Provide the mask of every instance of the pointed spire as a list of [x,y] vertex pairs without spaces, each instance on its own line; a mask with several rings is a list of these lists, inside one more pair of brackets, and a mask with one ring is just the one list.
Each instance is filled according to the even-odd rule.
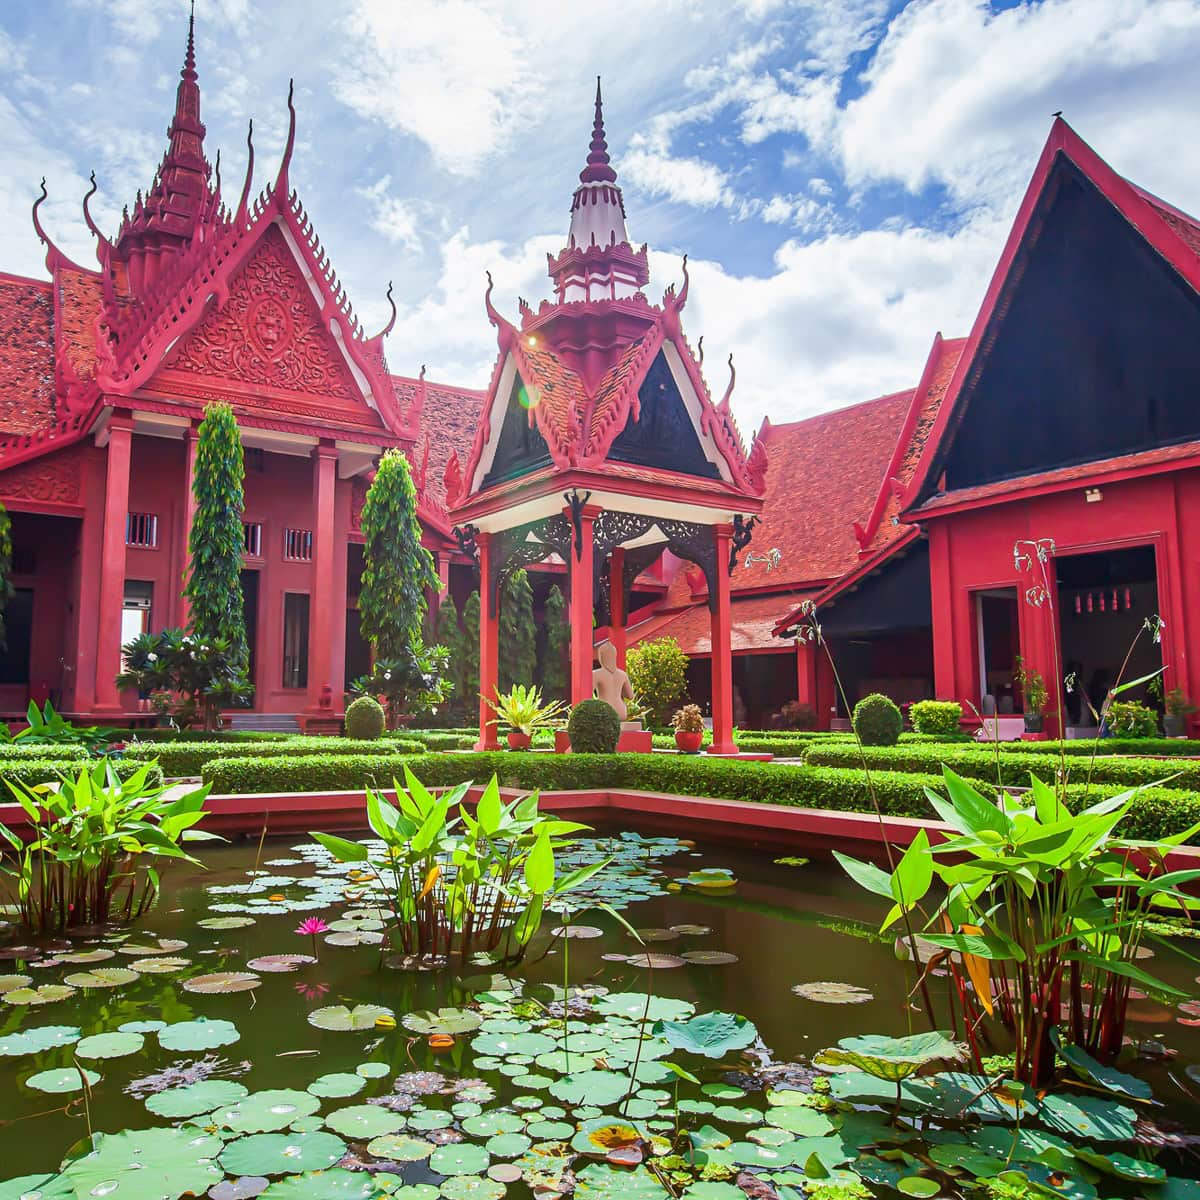
[[586,166],[579,176],[582,183],[614,183],[618,176],[610,163],[603,120],[601,87],[600,76],[597,76],[594,125]]

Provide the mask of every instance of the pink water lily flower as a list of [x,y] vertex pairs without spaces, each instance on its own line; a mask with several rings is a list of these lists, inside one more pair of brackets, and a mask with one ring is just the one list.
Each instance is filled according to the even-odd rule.
[[310,917],[303,920],[294,932],[298,935],[307,935],[311,936],[314,959],[319,957],[317,949],[317,935],[328,932],[330,927],[321,917]]

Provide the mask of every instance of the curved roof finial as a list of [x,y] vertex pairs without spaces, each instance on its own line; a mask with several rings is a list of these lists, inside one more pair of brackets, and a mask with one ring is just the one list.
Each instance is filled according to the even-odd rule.
[[579,176],[581,183],[615,183],[617,176],[610,163],[603,120],[601,85],[599,74],[596,83],[595,110],[593,130],[586,166]]
[[374,341],[380,341],[394,329],[397,319],[397,307],[393,298],[393,282],[389,281],[386,293],[386,298],[391,308],[391,314],[389,319],[385,325],[378,334],[367,340]]
[[86,225],[98,241],[97,256],[102,265],[106,262],[106,251],[112,249],[109,241],[95,223],[90,213],[89,202],[98,189],[96,175],[93,170],[90,175],[91,186],[83,199],[83,213]]
[[294,79],[290,79],[287,101],[287,105],[289,112],[289,128],[283,156],[281,161],[275,189],[277,193],[285,194],[288,176],[288,172],[294,148],[296,125],[296,112],[294,104]]
[[219,147],[215,157],[214,169],[215,181],[215,195],[219,198],[221,190],[221,152]]
[[698,360],[697,365],[701,368],[703,367],[704,357],[704,335],[702,335],[698,338],[697,349]]
[[736,371],[734,365],[733,353],[731,352],[728,358],[728,364],[730,372],[730,380],[724,395],[718,406],[719,411],[724,414],[728,414],[731,410],[730,404],[736,381]]
[[494,289],[494,282],[490,271],[486,271],[487,285],[484,299],[486,312],[490,322],[497,330],[498,344],[502,350],[506,349],[512,342],[515,337],[515,331],[512,325],[502,317],[492,304],[491,296]]
[[38,211],[42,203],[47,199],[48,195],[45,176],[43,176],[40,183],[40,194],[33,204],[31,214],[35,231],[40,241],[50,249],[54,248],[53,243],[43,228],[38,215]]
[[249,121],[247,137],[248,159],[246,173],[242,190],[235,218],[240,221],[246,216],[248,200],[252,180],[254,163],[254,149],[252,140],[253,128],[253,122],[252,117]]

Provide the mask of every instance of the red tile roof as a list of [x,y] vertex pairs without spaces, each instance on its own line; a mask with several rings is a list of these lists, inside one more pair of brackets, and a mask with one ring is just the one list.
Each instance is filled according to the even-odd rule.
[[[425,397],[420,419],[420,431],[414,453],[415,462],[422,465],[427,443],[429,451],[425,482],[425,493],[444,506],[446,499],[443,477],[450,455],[456,451],[460,462],[465,460],[470,451],[486,393],[482,391],[424,381]],[[394,374],[391,378],[398,402],[405,413],[410,409],[422,381]]]
[[53,345],[53,294],[51,284],[0,275],[0,434],[29,434],[49,425],[54,420],[55,384]]
[[100,277],[94,273],[64,268],[59,271],[60,304],[62,349],[71,368],[81,380],[91,380],[95,374],[96,358],[96,321],[102,306],[102,286]]
[[[731,605],[732,652],[777,647],[780,652],[790,652],[788,644],[773,639],[773,627],[802,597],[792,593],[787,595],[759,596],[735,598]],[[711,653],[711,620],[707,604],[692,606],[676,614],[651,618],[628,632],[627,644],[631,647],[641,642],[661,637],[673,637],[688,655],[706,655]]]
[[761,556],[774,548],[780,551],[779,565],[772,570],[760,562],[748,568],[740,563],[732,580],[735,590],[770,587],[780,590],[823,583],[844,573],[858,561],[859,549],[852,525],[868,517],[899,436],[915,389],[910,389],[792,423],[766,427],[767,470],[762,523],[755,529],[750,551]]

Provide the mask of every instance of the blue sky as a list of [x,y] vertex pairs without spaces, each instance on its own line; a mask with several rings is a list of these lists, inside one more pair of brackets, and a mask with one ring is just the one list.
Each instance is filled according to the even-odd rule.
[[[545,255],[563,243],[571,193],[587,149],[595,74],[603,75],[609,144],[625,193],[631,237],[652,247],[652,299],[678,275],[679,255],[689,253],[693,285],[684,324],[693,342],[703,333],[712,390],[723,392],[728,352],[739,367],[734,409],[748,431],[767,414],[789,420],[914,384],[935,331],[966,333],[1056,109],[1119,170],[1185,209],[1200,211],[1200,111],[1193,70],[1200,57],[1200,0],[1053,0],[1022,4],[945,0],[706,0],[581,4],[559,0],[197,0],[197,53],[210,158],[220,146],[225,191],[236,196],[245,166],[245,121],[255,119],[256,187],[273,178],[285,130],[287,79],[296,77],[299,126],[292,176],[356,307],[370,327],[385,320],[384,290],[392,278],[402,313],[387,346],[391,369],[479,387],[486,383],[496,346],[481,306],[485,269],[494,271],[501,308],[546,296]],[[51,193],[45,219],[63,248],[92,263],[79,205],[92,168],[102,184],[93,211],[110,230],[161,157],[185,43],[187,0],[10,0],[0,11],[0,271],[44,274],[27,210],[44,173]]]

